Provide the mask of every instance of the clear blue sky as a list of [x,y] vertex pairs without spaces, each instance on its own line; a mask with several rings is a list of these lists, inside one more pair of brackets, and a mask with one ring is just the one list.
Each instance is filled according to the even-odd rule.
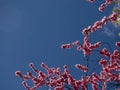
[[[104,15],[108,16],[111,12],[112,6],[109,7],[104,10],[106,11],[102,13],[98,11],[99,4],[100,5],[105,0],[97,0],[93,5],[85,1],[87,0],[0,0],[0,62],[0,90],[25,90],[21,83],[22,80],[15,76],[14,72],[17,70],[21,70],[24,74],[30,69],[28,65],[32,61],[39,70],[41,62],[45,62],[48,66],[52,67],[53,66],[58,67],[58,66],[62,67],[65,64],[69,65],[69,67],[71,71],[75,77],[80,77],[78,73],[75,72],[79,71],[75,69],[74,66],[77,63],[81,63],[85,66],[85,61],[83,60],[83,56],[82,52],[78,52],[75,48],[68,50],[64,50],[60,48],[61,44],[65,43],[69,43],[74,41],[79,40],[83,43],[83,36],[81,32],[83,28],[93,24],[96,20],[100,20]],[[98,40],[104,40],[108,41],[113,42],[113,37],[110,37],[104,33],[103,29],[99,31],[92,35],[90,40],[94,43]],[[119,39],[116,34],[116,31],[112,30],[110,32],[114,34],[117,39]],[[108,27],[106,28],[109,28],[109,24]]]

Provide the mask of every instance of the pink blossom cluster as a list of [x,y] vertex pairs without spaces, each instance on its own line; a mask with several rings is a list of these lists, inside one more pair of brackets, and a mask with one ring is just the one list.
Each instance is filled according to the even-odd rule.
[[[36,90],[36,89],[41,87],[44,85],[45,85],[52,89],[57,90],[64,90],[64,88],[67,88],[69,90],[88,90],[88,85],[91,85],[92,89],[95,90],[99,90],[99,87],[101,84],[101,88],[100,90],[107,90],[107,85],[110,83],[120,86],[120,54],[119,50],[116,49],[111,53],[106,47],[101,50],[98,50],[99,54],[102,58],[100,59],[98,64],[102,67],[102,69],[99,74],[94,71],[89,75],[88,74],[89,69],[88,66],[88,60],[86,66],[84,66],[80,64],[76,64],[75,67],[80,70],[87,74],[85,76],[81,76],[81,78],[77,80],[71,75],[67,65],[65,65],[63,66],[64,70],[63,73],[60,67],[57,68],[53,67],[51,68],[47,66],[47,65],[43,63],[41,64],[41,68],[45,69],[47,72],[48,73],[44,73],[44,72],[37,69],[36,68],[33,64],[34,63],[30,63],[29,65],[35,73],[37,75],[33,75],[32,72],[28,71],[26,76],[19,71],[17,71],[16,70],[15,75],[23,79],[22,85],[28,90]],[[92,53],[92,51],[100,47],[102,43],[101,42],[97,42],[93,44],[89,42],[89,36],[94,32],[103,27],[108,21],[113,22],[115,22],[116,21],[118,16],[117,13],[113,12],[112,14],[107,17],[105,15],[100,21],[96,21],[93,25],[94,26],[88,26],[87,28],[83,29],[82,33],[84,34],[84,41],[82,45],[81,42],[77,40],[77,41],[70,43],[61,45],[61,48],[66,49],[68,49],[74,46],[76,46],[78,51],[82,50],[85,57],[86,56],[90,56]],[[116,0],[106,0],[105,3],[100,6],[100,11],[103,11],[106,6],[110,4]],[[33,87],[30,87],[27,83],[27,82],[30,78],[31,79],[33,83]],[[120,47],[120,41],[119,41],[115,44],[119,49]],[[92,3],[96,0],[88,0]],[[65,85],[69,85],[71,87],[69,87]],[[117,87],[116,90],[119,90]]]
[[87,34],[84,38],[84,43],[82,44],[81,45],[79,41],[74,42],[71,44],[65,44],[61,45],[61,48],[71,48],[73,46],[77,46],[77,50],[79,51],[82,50],[83,51],[85,56],[91,54],[93,50],[99,47],[100,47],[101,43],[102,42],[97,42],[93,44],[90,43],[88,38],[89,38]]
[[[24,81],[22,83],[24,87],[28,90],[37,90],[35,89],[42,87],[40,86],[46,85],[50,87],[50,88],[54,88],[54,90],[64,90],[65,86],[66,83],[72,86],[73,86],[74,89],[72,90],[79,90],[80,86],[82,90],[86,90],[86,84],[90,82],[91,78],[90,80],[90,76],[83,77],[83,75],[80,80],[77,80],[73,78],[68,69],[67,65],[64,65],[64,72],[62,73],[60,68],[59,67],[57,68],[53,68],[55,67],[50,68],[46,65],[43,63],[42,62],[41,67],[45,69],[47,72],[47,74],[45,74],[45,73],[38,70],[34,67],[33,63],[30,63],[29,65],[36,74],[38,76],[34,76],[30,71],[26,73],[28,74],[27,75],[23,75],[20,71],[16,71],[15,75],[16,73],[16,77],[17,76],[23,79]],[[75,67],[86,72],[87,72],[87,67],[83,66],[79,64],[76,64]],[[28,86],[27,81],[27,80],[31,79],[32,79],[34,86],[32,87]],[[84,80],[86,79],[87,81]]]
[[102,55],[110,59],[108,60],[104,59],[106,58],[101,58],[99,62],[99,63],[102,67],[103,70],[100,72],[99,81],[100,81],[104,83],[104,89],[106,90],[107,84],[111,82],[117,83],[120,84],[120,54],[118,50],[114,50],[113,53],[111,53],[105,48],[101,51],[104,53],[99,53]]
[[113,12],[109,17],[104,16],[100,21],[96,21],[93,25],[94,26],[88,26],[87,28],[83,29],[83,32],[81,32],[85,35],[89,35],[89,34],[94,32],[103,27],[103,25],[105,25],[107,21],[114,22],[116,21],[118,16],[117,13]]
[[[102,3],[99,8],[99,12],[100,10],[101,12],[110,4],[116,1],[117,0],[105,0],[105,3]],[[92,3],[96,1],[94,0],[87,0]]]
[[103,17],[102,20],[98,21],[95,22],[93,26],[88,26],[88,28],[83,29],[82,33],[85,35],[84,40],[83,46],[82,44],[81,46],[80,41],[73,42],[72,44],[68,43],[70,44],[65,44],[61,45],[61,48],[71,48],[71,46],[77,46],[77,50],[82,50],[84,53],[84,55],[88,55],[92,53],[93,50],[99,47],[100,47],[101,43],[102,42],[98,42],[94,44],[91,44],[89,41],[89,35],[94,32],[98,30],[99,28],[103,28],[101,27],[106,24],[107,21],[113,22],[117,20],[117,15],[118,17],[117,13],[113,12],[109,17]]
[[[105,56],[105,57],[109,57],[110,60],[109,61],[103,58],[100,59],[99,63],[102,67],[103,70],[100,73],[100,75],[96,74],[98,73],[93,72],[92,75],[81,76],[81,79],[77,80],[71,75],[68,69],[68,66],[66,65],[62,66],[64,67],[64,71],[63,74],[61,70],[58,66],[58,68],[53,68],[55,67],[50,68],[42,62],[41,67],[45,69],[47,72],[47,74],[43,72],[38,70],[34,67],[33,63],[30,63],[29,65],[36,74],[36,76],[31,73],[30,71],[26,73],[28,74],[27,75],[23,75],[20,71],[16,71],[15,75],[25,80],[22,83],[24,87],[28,90],[37,90],[35,89],[42,87],[40,86],[46,85],[50,87],[50,88],[54,88],[54,90],[64,90],[65,86],[65,84],[72,85],[70,86],[74,87],[69,90],[87,90],[87,84],[91,84],[93,90],[99,90],[98,87],[99,83],[101,82],[103,83],[102,90],[106,90],[107,83],[115,81],[116,83],[120,81],[120,73],[115,73],[119,71],[120,71],[120,52],[119,54],[118,50],[114,50],[114,52],[108,56],[105,55],[107,54],[101,54]],[[75,66],[76,68],[81,70],[85,72],[89,71],[87,67],[80,64],[76,64]],[[28,86],[27,81],[27,80],[32,79],[33,83],[34,86],[32,87]]]

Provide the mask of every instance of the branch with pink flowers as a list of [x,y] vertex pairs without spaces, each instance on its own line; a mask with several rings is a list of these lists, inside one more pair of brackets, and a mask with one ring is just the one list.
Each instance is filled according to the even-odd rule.
[[[115,87],[115,90],[120,90],[120,51],[117,49],[113,50],[113,52],[110,52],[108,48],[105,47],[101,50],[97,49],[104,43],[100,41],[99,42],[91,43],[89,39],[90,35],[91,35],[101,28],[108,22],[114,23],[118,20],[119,16],[119,13],[117,12],[111,12],[113,13],[108,16],[109,17],[105,16],[100,20],[95,22],[92,26],[88,26],[88,27],[83,29],[82,34],[84,35],[83,44],[79,41],[78,40],[74,42],[66,44],[61,45],[61,48],[66,49],[73,48],[71,47],[76,47],[77,49],[77,51],[83,51],[84,56],[86,59],[86,66],[85,66],[81,64],[77,64],[76,63],[75,68],[86,74],[84,76],[83,74],[79,80],[75,79],[71,74],[67,65],[65,65],[63,66],[64,70],[63,73],[60,67],[57,68],[53,67],[51,68],[49,67],[44,63],[41,64],[41,68],[45,69],[47,72],[48,73],[42,72],[44,71],[39,70],[35,67],[33,63],[31,63],[29,64],[30,68],[34,71],[36,75],[33,75],[32,72],[28,71],[27,74],[27,75],[22,74],[21,71],[17,71],[16,70],[15,75],[23,79],[22,85],[28,90],[36,90],[44,85],[49,87],[50,89],[51,90],[65,90],[65,88],[69,90],[91,90],[91,89],[89,89],[88,85],[92,85],[91,86],[92,90],[109,90],[110,88]],[[89,58],[92,54],[95,50],[96,51],[98,52],[100,57],[102,57],[97,61],[96,65],[98,65],[103,69],[98,73],[95,72],[95,68],[94,66],[91,72],[92,73],[87,73],[91,70],[87,67],[89,67]],[[99,8],[99,11],[103,11],[108,5],[118,3],[116,2],[120,2],[119,0],[105,0],[105,3],[102,3]],[[31,88],[27,83],[27,82],[30,78],[31,79],[33,83],[33,85]],[[120,48],[120,41],[117,41],[115,44],[117,48]],[[96,0],[88,0],[88,1],[92,3]]]

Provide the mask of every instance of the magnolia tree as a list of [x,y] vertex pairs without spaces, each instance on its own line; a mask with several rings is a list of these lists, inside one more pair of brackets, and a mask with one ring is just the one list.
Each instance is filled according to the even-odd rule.
[[[117,41],[115,44],[117,49],[113,50],[114,51],[109,51],[109,49],[105,47],[99,50],[99,49],[103,43],[104,42],[100,42],[92,43],[89,41],[90,34],[91,35],[104,26],[107,22],[111,22],[112,23],[116,26],[118,26],[120,22],[120,7],[119,9],[120,4],[120,0],[105,0],[105,2],[100,5],[99,10],[99,11],[103,12],[106,7],[111,4],[114,4],[115,6],[113,9],[112,13],[108,16],[104,16],[101,20],[95,22],[92,26],[88,26],[88,27],[83,29],[82,33],[84,36],[83,43],[79,42],[81,41],[77,41],[70,43],[61,45],[61,48],[66,49],[70,48],[74,46],[76,47],[78,51],[83,51],[84,56],[86,59],[86,66],[85,66],[81,64],[76,64],[74,68],[79,69],[85,73],[85,75],[82,75],[81,78],[77,79],[74,78],[70,73],[67,65],[65,65],[63,66],[64,70],[62,73],[62,71],[59,67],[57,68],[51,67],[53,68],[48,67],[47,65],[43,63],[41,64],[41,68],[43,68],[48,72],[46,73],[40,70],[36,69],[33,63],[30,63],[29,65],[35,73],[36,74],[31,74],[33,73],[29,71],[28,70],[27,75],[23,75],[20,71],[16,71],[15,74],[18,77],[23,79],[22,85],[28,90],[36,90],[45,85],[49,87],[49,90],[66,90],[64,89],[71,90],[110,90],[113,86],[115,90],[120,90],[120,50],[119,52],[120,45],[120,41]],[[89,64],[89,58],[93,53],[94,51],[98,52],[100,57],[102,57],[97,61],[96,65],[98,65],[102,68],[100,72],[95,72],[95,67],[93,67],[92,71],[89,75],[88,73],[90,69],[88,68]],[[27,82],[30,78],[31,79],[33,83],[33,85],[31,88],[27,83]],[[87,0],[92,3],[96,0]]]

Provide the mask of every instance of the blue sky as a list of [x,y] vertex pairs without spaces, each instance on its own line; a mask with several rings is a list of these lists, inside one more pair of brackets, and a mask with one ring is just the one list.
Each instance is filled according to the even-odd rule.
[[[75,77],[81,77],[75,72],[79,71],[74,68],[75,63],[81,63],[85,65],[83,54],[79,52],[74,48],[68,50],[64,50],[60,48],[61,44],[65,43],[69,43],[74,41],[79,40],[83,43],[83,36],[81,33],[82,29],[88,26],[93,24],[96,20],[100,20],[104,15],[109,16],[110,13],[113,6],[110,6],[105,9],[105,12],[100,12],[99,13],[98,8],[103,1],[104,3],[104,0],[98,0],[93,4],[88,3],[84,0],[0,0],[0,62],[1,60],[0,67],[0,72],[1,70],[0,77],[0,90],[25,90],[21,83],[22,80],[15,76],[14,72],[17,70],[21,70],[24,74],[30,69],[28,65],[32,61],[39,70],[41,68],[39,67],[42,62],[45,62],[48,66],[61,67],[65,64],[69,65],[69,67],[71,71]],[[108,41],[113,42],[113,37],[109,37],[109,35],[106,35],[103,30],[101,30],[92,35],[90,40],[94,43],[98,40],[104,40]],[[110,30],[112,31],[109,31],[116,35],[116,38],[119,39],[119,37],[115,34],[119,31]],[[109,25],[106,27],[109,28]]]

